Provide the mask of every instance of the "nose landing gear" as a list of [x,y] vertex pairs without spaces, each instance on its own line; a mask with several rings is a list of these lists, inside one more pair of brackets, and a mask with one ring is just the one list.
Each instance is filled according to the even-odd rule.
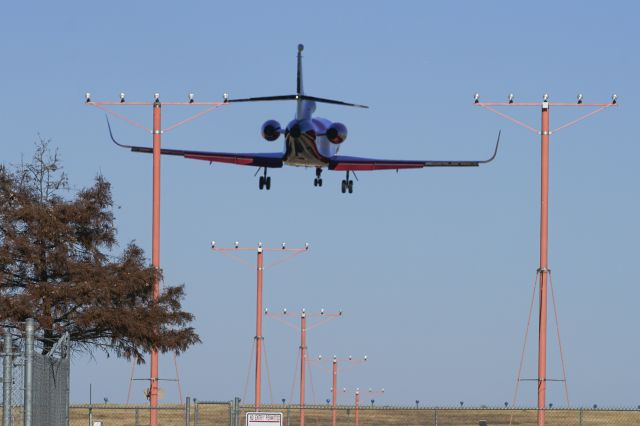
[[265,166],[263,176],[260,176],[259,181],[259,189],[262,190],[266,187],[266,190],[270,190],[271,182],[270,176],[267,176],[267,169]]
[[322,187],[322,185],[323,181],[321,177],[322,169],[318,167],[317,169],[316,167],[316,177],[314,180],[314,186],[317,187]]

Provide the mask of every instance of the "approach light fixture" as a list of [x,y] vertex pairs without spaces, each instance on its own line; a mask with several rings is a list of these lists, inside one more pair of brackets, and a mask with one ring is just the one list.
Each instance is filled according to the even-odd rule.
[[223,101],[224,103],[228,102],[229,98],[229,94],[226,92],[224,93],[223,94]]
[[307,243],[309,242],[305,243],[305,250],[308,250],[309,248],[309,243]]
[[189,93],[188,97],[189,99],[189,103],[194,103],[194,95],[193,93]]
[[514,96],[512,92],[510,95],[509,93],[508,99],[508,103],[511,104],[514,102]]
[[302,308],[302,314],[305,314],[306,313],[306,309],[304,308]]
[[580,92],[580,94],[578,94],[577,98],[577,102],[578,104],[582,104],[583,100],[583,96]]
[[237,249],[239,247],[239,243],[237,240],[235,243],[235,248]]
[[86,95],[86,100],[87,104],[89,102],[91,102],[91,94],[88,92],[86,92],[85,97]]
[[348,358],[350,360],[352,360],[352,356],[350,354]]
[[121,92],[120,95],[120,102],[123,103],[125,102],[125,93]]
[[318,360],[322,360],[322,355],[318,355]]
[[287,313],[287,308],[284,308],[283,311],[283,315],[286,315]]
[[543,102],[548,102],[549,95],[545,93],[543,97]]
[[286,248],[286,244],[284,241],[282,244],[282,249],[285,250]]
[[258,248],[262,248],[262,242],[259,242],[258,244]]
[[211,244],[211,248],[214,249],[215,249],[216,242],[214,241],[212,241]]
[[617,102],[617,95],[615,94],[613,94],[611,98],[612,98],[612,104],[616,104]]
[[320,312],[321,315],[324,315],[324,309],[322,308]]
[[479,93],[475,93],[474,98],[474,103],[479,103]]
[[155,93],[154,96],[155,102],[159,102],[160,95],[159,93]]
[[342,315],[342,311],[340,310],[339,309],[338,315],[341,316]]
[[367,355],[364,356],[364,361],[367,361]]

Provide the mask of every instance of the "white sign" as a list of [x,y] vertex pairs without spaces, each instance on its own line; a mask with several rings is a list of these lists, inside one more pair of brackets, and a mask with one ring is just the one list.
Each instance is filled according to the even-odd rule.
[[247,412],[246,415],[246,426],[282,426],[282,413],[268,412]]

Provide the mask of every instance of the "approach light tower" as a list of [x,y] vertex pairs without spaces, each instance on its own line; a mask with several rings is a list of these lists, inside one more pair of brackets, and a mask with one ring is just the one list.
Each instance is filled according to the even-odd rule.
[[[344,366],[342,371],[346,371],[369,360],[366,354],[363,358],[354,358],[350,355],[346,358],[338,358],[335,354],[332,359],[332,365],[331,369],[332,375],[332,385],[331,389],[332,395],[332,426],[336,426],[337,406],[337,399],[338,377],[339,365],[346,365],[346,369]],[[318,363],[323,361],[322,355],[318,355]],[[346,391],[345,387],[344,391]]]
[[[307,354],[308,350],[307,343],[307,331],[314,329],[330,321],[342,317],[342,310],[334,313],[327,312],[323,309],[316,313],[308,312],[303,308],[300,315],[300,327],[299,325],[300,337],[299,355],[300,363],[300,383],[299,387],[300,395],[300,426],[304,426],[305,420],[305,377],[307,361]],[[265,316],[279,320],[291,328],[297,329],[299,328],[286,320],[292,316],[287,314],[287,308],[280,313],[273,313],[265,309]],[[316,318],[316,322],[312,324],[307,323],[310,318]]]
[[[555,313],[556,313],[551,280],[551,273],[548,263],[548,204],[549,182],[549,145],[550,135],[575,124],[604,110],[617,105],[617,95],[612,95],[611,102],[603,103],[584,103],[582,94],[577,95],[577,102],[550,102],[547,93],[543,97],[542,102],[515,102],[513,93],[509,95],[507,102],[482,102],[477,92],[474,97],[475,104],[505,118],[526,129],[541,136],[541,187],[540,220],[540,261],[536,276],[536,285],[540,284],[539,304],[538,374],[537,381],[538,386],[537,397],[537,426],[545,426],[545,408],[547,374],[546,370],[547,322],[547,297],[548,285],[551,289]],[[541,108],[541,129],[536,128],[495,109],[497,107],[532,107]],[[591,111],[573,120],[554,129],[550,129],[550,107],[561,107],[596,108]],[[565,396],[569,406],[569,401],[563,355],[556,315],[556,329],[559,343],[565,389]],[[524,353],[523,349],[518,375],[513,406],[516,402]]]
[[[152,162],[153,166],[152,177],[152,265],[156,271],[160,271],[160,178],[161,138],[162,134],[170,131],[181,125],[200,117],[226,104],[225,102],[195,102],[193,93],[188,94],[187,102],[161,102],[159,93],[154,94],[154,101],[132,102],[126,100],[125,93],[120,93],[119,101],[93,101],[89,92],[85,96],[85,104],[93,106],[134,126],[144,130],[152,135]],[[158,352],[155,348],[151,350],[149,389],[150,413],[150,426],[158,426],[157,412],[158,402],[158,373],[159,369],[158,360]],[[206,108],[185,119],[175,123],[163,129],[161,125],[161,119],[162,105],[202,107]],[[111,106],[152,106],[152,130],[145,126],[109,108]],[[154,278],[153,293],[153,299],[156,303],[160,294],[160,283],[159,274]]]
[[[262,242],[259,242],[257,248],[241,248],[240,244],[237,240],[233,247],[217,247],[215,241],[212,241],[211,246],[212,251],[217,252],[232,258],[246,265],[250,265],[246,260],[233,253],[238,252],[255,251],[257,254],[257,287],[256,310],[256,333],[254,338],[255,344],[255,412],[260,411],[261,399],[261,379],[263,337],[262,330],[263,294],[263,274],[264,270],[285,262],[309,250],[309,243],[305,243],[305,246],[300,248],[288,248],[284,242],[279,248],[264,248]],[[276,252],[287,253],[288,255],[265,266],[263,258],[265,252]]]

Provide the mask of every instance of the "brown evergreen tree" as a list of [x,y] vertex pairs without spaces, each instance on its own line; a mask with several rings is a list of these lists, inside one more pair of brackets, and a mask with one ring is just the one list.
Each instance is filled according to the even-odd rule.
[[185,350],[200,340],[190,324],[194,316],[182,310],[183,286],[164,286],[157,303],[153,302],[152,291],[155,271],[145,258],[142,249],[132,242],[117,257],[112,254],[117,245],[110,183],[103,176],[96,176],[93,186],[74,191],[69,190],[67,177],[62,171],[58,151],[49,149],[49,141],[41,138],[36,144],[36,150],[32,161],[14,166],[0,165],[0,323],[16,327],[29,317],[38,321],[44,354],[48,351],[57,338],[68,332],[75,348],[90,352],[97,349],[126,358],[133,357],[142,362],[142,355],[154,348],[161,352]]

